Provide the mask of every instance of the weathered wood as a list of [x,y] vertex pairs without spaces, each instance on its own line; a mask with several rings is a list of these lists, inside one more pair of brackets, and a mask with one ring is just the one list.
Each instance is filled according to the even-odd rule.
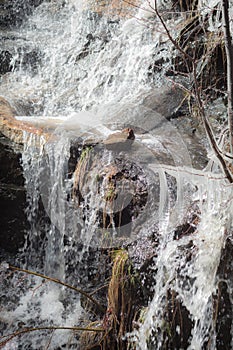
[[37,127],[31,123],[27,122],[20,121],[15,118],[16,112],[6,100],[2,97],[0,97],[0,131],[2,134],[13,142],[17,144],[23,144],[23,132],[27,132],[45,137],[47,139],[51,136],[50,133],[46,132],[43,128]]

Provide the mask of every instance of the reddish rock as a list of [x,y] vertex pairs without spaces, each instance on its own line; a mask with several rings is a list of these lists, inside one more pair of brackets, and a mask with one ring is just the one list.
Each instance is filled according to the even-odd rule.
[[133,129],[129,128],[127,128],[119,132],[114,133],[108,136],[106,140],[103,141],[104,145],[105,145],[106,149],[115,151],[119,152],[122,151],[126,151],[130,149],[135,138],[134,132]]

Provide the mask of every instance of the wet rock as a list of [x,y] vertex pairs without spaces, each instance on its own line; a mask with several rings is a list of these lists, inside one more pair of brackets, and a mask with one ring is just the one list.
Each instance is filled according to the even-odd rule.
[[133,129],[127,128],[119,132],[117,132],[112,134],[108,136],[106,140],[103,142],[106,148],[106,149],[116,151],[126,151],[130,149],[135,137]]
[[161,333],[163,333],[163,349],[187,349],[189,345],[189,341],[192,333],[193,322],[188,311],[175,291],[171,290],[167,290],[167,301],[164,318],[164,326],[163,324],[164,329],[161,329]]
[[[148,195],[147,190],[147,185],[146,176],[141,168],[131,161],[127,160],[127,155],[118,155],[112,158],[111,162],[106,165],[103,156],[104,149],[97,149],[89,147],[85,147],[81,153],[75,170],[73,176],[74,180],[73,182],[72,199],[79,207],[81,203],[86,203],[84,198],[90,194],[90,188],[95,194],[96,208],[98,215],[99,228],[107,230],[115,227],[120,236],[125,234],[129,234],[134,220],[141,212],[146,204]],[[120,133],[112,134],[111,143],[113,138],[115,143],[115,136],[118,141]],[[131,130],[128,135],[124,135],[127,141],[127,136],[134,138],[134,134]],[[73,163],[74,159],[70,158],[70,165],[73,169]],[[93,179],[96,181],[93,187]]]
[[0,67],[0,74],[4,74],[8,72],[14,71],[18,69],[22,70],[26,70],[32,73],[37,72],[37,71],[41,64],[42,54],[36,45],[33,47],[28,43],[27,39],[23,37],[20,32],[6,30],[6,31],[2,30],[0,33],[0,39],[2,46],[0,49],[0,60],[1,64]]
[[[21,166],[21,157],[24,139],[24,132],[26,132],[42,136],[43,132],[42,129],[35,127],[28,123],[24,123],[15,119],[14,116],[16,112],[6,100],[1,97],[0,102],[0,162],[1,166],[0,171],[0,195],[1,199],[0,204],[1,215],[0,220],[0,224],[1,230],[0,235],[1,245],[0,249],[15,255],[20,247],[24,244],[24,237],[29,228],[29,225],[25,211],[27,207],[26,194],[26,189],[24,186],[24,181],[23,170]],[[46,222],[44,210],[40,208],[37,222],[42,232]],[[1,256],[5,255],[1,251]],[[38,246],[42,245],[40,241]]]
[[29,50],[26,48],[22,47],[18,49],[18,53],[19,57],[21,57],[20,61],[16,61],[15,66],[17,68],[19,66],[24,69],[31,72],[36,73],[41,62],[41,54],[37,49]]
[[18,250],[24,243],[24,237],[28,224],[25,212],[26,206],[26,192],[24,186],[24,180],[22,170],[20,163],[21,159],[21,154],[19,150],[15,149],[8,139],[6,139],[1,133],[0,138],[0,161],[1,165],[0,172],[0,210],[1,214],[0,219],[0,225],[1,229],[0,233],[1,249],[2,249],[8,252],[16,254]]
[[0,63],[1,61],[0,70],[0,74],[4,74],[11,71],[12,69],[11,61],[12,59],[12,55],[9,51],[5,50],[0,52]]
[[233,250],[233,244],[232,240],[229,236],[225,243],[225,247],[223,250],[218,270],[218,287],[216,293],[213,297],[214,309],[214,313],[213,317],[215,321],[216,341],[216,349],[219,350],[230,349],[232,342],[232,326],[233,310],[231,298],[232,297],[233,277],[233,266],[232,262]]
[[43,1],[44,0],[23,0],[25,1],[17,0],[2,0],[0,3],[0,27],[3,28],[10,28],[16,26],[21,25],[23,21],[27,16],[31,14],[34,8],[40,5]]
[[184,97],[184,95],[183,91],[176,87],[172,87],[166,86],[168,87],[157,89],[153,89],[155,90],[145,96],[143,100],[143,105],[146,107],[150,108],[163,116],[169,120],[174,113],[174,112],[180,105]]
[[77,64],[79,60],[84,58],[89,55],[92,51],[96,52],[100,51],[104,48],[106,44],[109,40],[108,33],[101,33],[101,35],[92,36],[94,35],[90,33],[86,36],[86,42],[80,52],[76,57],[75,62],[75,64]]
[[93,41],[94,41],[94,37],[91,33],[89,34],[88,34],[86,38],[87,40],[82,49],[78,55],[76,57],[75,63],[77,64],[79,60],[85,58],[90,52],[90,46]]

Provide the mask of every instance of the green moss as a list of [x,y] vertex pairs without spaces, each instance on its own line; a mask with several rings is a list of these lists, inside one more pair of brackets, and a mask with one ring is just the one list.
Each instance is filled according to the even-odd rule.
[[80,156],[80,162],[84,161],[83,160],[87,158],[87,157],[90,153],[92,151],[92,147],[90,146],[84,148],[83,149]]
[[107,190],[107,192],[105,196],[105,200],[109,202],[113,201],[115,198],[116,197],[115,188],[114,184],[110,182],[109,186]]

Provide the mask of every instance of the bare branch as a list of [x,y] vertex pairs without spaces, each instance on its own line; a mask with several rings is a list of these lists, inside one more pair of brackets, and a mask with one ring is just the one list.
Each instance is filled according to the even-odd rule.
[[29,328],[25,328],[21,330],[17,331],[13,333],[2,336],[0,336],[0,339],[5,339],[1,342],[0,343],[0,347],[2,347],[4,346],[10,341],[14,338],[23,334],[31,332],[46,330],[66,330],[79,331],[98,332],[104,332],[106,331],[102,328],[81,327],[75,326],[71,327],[53,326],[48,326],[46,327],[41,327]]
[[229,0],[222,0],[222,5],[223,25],[223,29],[225,42],[225,46],[227,62],[227,82],[228,104],[228,123],[230,138],[229,136],[230,146],[230,150],[232,154],[233,152],[233,44],[230,30],[229,9]]
[[166,25],[165,20],[164,22],[163,18],[155,6],[154,10],[159,19],[163,26],[169,39],[175,47],[184,57],[185,58],[191,60],[189,61],[193,61],[193,57],[191,56],[181,48],[177,42],[172,36],[169,30]]
[[105,312],[105,308],[101,305],[90,295],[84,291],[76,287],[70,285],[57,279],[35,272],[17,267],[9,265],[9,269],[13,270],[14,271],[25,272],[23,273],[34,275],[43,278],[61,285],[73,290],[84,296],[97,306],[99,310],[103,313]]
[[226,177],[230,183],[233,183],[233,179],[230,171],[227,164],[222,155],[222,153],[218,146],[214,136],[214,134],[208,119],[206,116],[205,112],[201,98],[197,80],[196,67],[195,61],[193,64],[193,72],[195,89],[196,101],[197,99],[198,106],[202,120],[205,130],[211,146],[216,156],[219,161],[223,171]]

